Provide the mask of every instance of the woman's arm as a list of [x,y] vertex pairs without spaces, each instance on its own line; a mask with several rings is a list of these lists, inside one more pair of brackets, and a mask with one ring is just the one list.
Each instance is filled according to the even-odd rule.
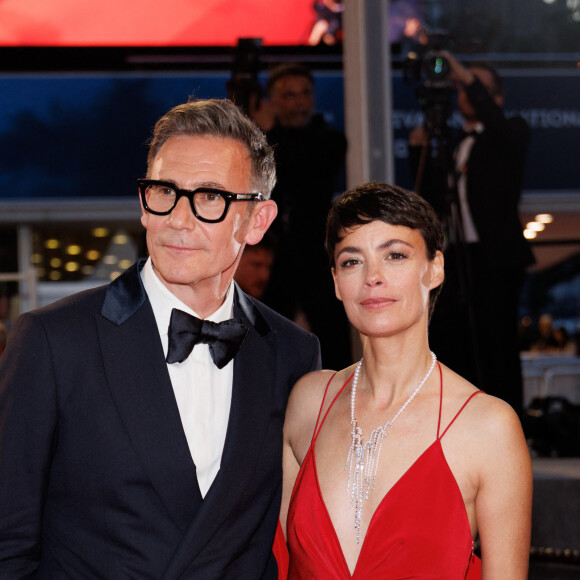
[[505,578],[526,580],[527,576],[530,546],[532,491],[532,474],[531,461],[519,419],[511,407],[496,399],[492,399],[485,427],[483,440],[478,452],[480,469],[479,486],[476,498],[476,516],[481,542],[482,564],[482,580]]
[[333,376],[333,371],[315,371],[304,376],[297,382],[292,391],[288,402],[285,419],[283,438],[283,477],[282,500],[280,515],[280,520],[285,536],[288,511],[293,488],[303,460],[309,448],[327,382]]
[[290,440],[285,429],[284,431],[283,462],[283,476],[282,499],[280,515],[280,522],[285,536],[287,539],[286,525],[289,505],[292,493],[293,487],[300,469],[300,465],[294,454]]

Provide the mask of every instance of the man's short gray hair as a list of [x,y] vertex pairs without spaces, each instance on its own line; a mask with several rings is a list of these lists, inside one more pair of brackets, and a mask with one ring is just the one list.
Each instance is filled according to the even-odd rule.
[[268,144],[264,134],[232,101],[225,99],[210,99],[208,100],[193,100],[173,108],[157,121],[151,138],[148,156],[148,174],[156,157],[164,143],[174,136],[211,136],[232,139],[241,143],[249,152],[251,163],[251,174],[250,193],[260,192],[268,199],[276,182],[275,162],[272,148]]

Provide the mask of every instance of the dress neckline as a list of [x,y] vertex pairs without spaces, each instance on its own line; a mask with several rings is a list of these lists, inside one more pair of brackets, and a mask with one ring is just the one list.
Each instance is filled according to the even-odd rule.
[[392,492],[401,486],[403,482],[428,455],[436,450],[440,452],[445,464],[451,475],[464,508],[465,522],[469,535],[471,535],[470,523],[458,483],[446,460],[440,441],[472,398],[482,391],[475,391],[464,403],[441,434],[441,421],[443,390],[443,379],[441,365],[437,362],[440,375],[440,399],[437,430],[436,438],[415,460],[400,476],[384,495],[372,515],[360,548],[354,568],[351,572],[345,557],[344,552],[324,499],[320,485],[316,460],[315,446],[317,438],[327,417],[330,410],[340,395],[352,379],[354,374],[353,372],[334,397],[321,420],[322,410],[330,384],[336,373],[334,373],[328,382],[321,405],[311,443],[307,455],[304,459],[302,465],[306,464],[308,453],[312,456],[314,474],[317,492],[320,502],[324,509],[325,516],[332,530],[332,535],[341,555],[344,566],[350,578],[354,577],[358,564],[365,549],[367,537],[379,512],[384,509],[385,504],[392,498]]
[[[314,474],[318,496],[331,529],[334,540],[342,557],[343,563],[351,578],[355,575],[358,563],[365,548],[367,538],[377,515],[392,496],[391,492],[396,488],[400,487],[401,483],[428,454],[431,450],[439,448],[445,460],[439,437],[433,441],[417,458],[413,463],[397,480],[386,493],[381,500],[372,515],[364,537],[362,541],[361,546],[354,569],[351,572],[345,557],[343,549],[337,534],[321,490],[318,474],[315,451],[313,446],[310,447],[309,452],[312,456]],[[459,487],[457,486],[458,493],[460,493]],[[465,511],[466,519],[468,513]],[[469,528],[469,523],[467,519],[467,524]],[[446,459],[445,464],[447,465]]]

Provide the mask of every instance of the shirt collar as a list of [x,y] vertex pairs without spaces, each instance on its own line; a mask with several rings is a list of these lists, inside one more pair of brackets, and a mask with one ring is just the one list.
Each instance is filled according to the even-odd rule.
[[484,124],[481,122],[477,122],[474,124],[464,124],[463,129],[464,133],[469,134],[478,133],[476,134],[481,134],[484,130]]
[[[160,335],[167,335],[172,310],[176,308],[200,318],[198,314],[179,299],[163,284],[156,274],[153,268],[151,259],[149,257],[141,271],[142,281],[152,307]],[[227,291],[225,299],[223,303],[216,311],[205,319],[215,322],[221,322],[232,318],[233,310],[234,286],[233,282],[231,282]]]

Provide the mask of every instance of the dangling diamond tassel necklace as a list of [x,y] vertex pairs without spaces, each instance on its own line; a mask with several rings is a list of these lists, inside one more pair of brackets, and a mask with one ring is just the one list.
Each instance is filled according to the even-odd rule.
[[413,392],[391,419],[371,432],[367,441],[363,443],[363,437],[362,428],[358,426],[355,416],[355,401],[358,382],[363,359],[359,361],[354,374],[350,401],[352,430],[351,435],[351,442],[344,469],[348,471],[347,491],[351,496],[351,508],[354,507],[355,515],[354,525],[356,533],[356,541],[360,544],[360,529],[362,514],[363,502],[368,499],[370,491],[374,490],[379,459],[383,440],[386,435],[387,429],[391,428],[396,420],[422,388],[430,375],[436,363],[436,355],[431,351],[432,362],[426,374]]

